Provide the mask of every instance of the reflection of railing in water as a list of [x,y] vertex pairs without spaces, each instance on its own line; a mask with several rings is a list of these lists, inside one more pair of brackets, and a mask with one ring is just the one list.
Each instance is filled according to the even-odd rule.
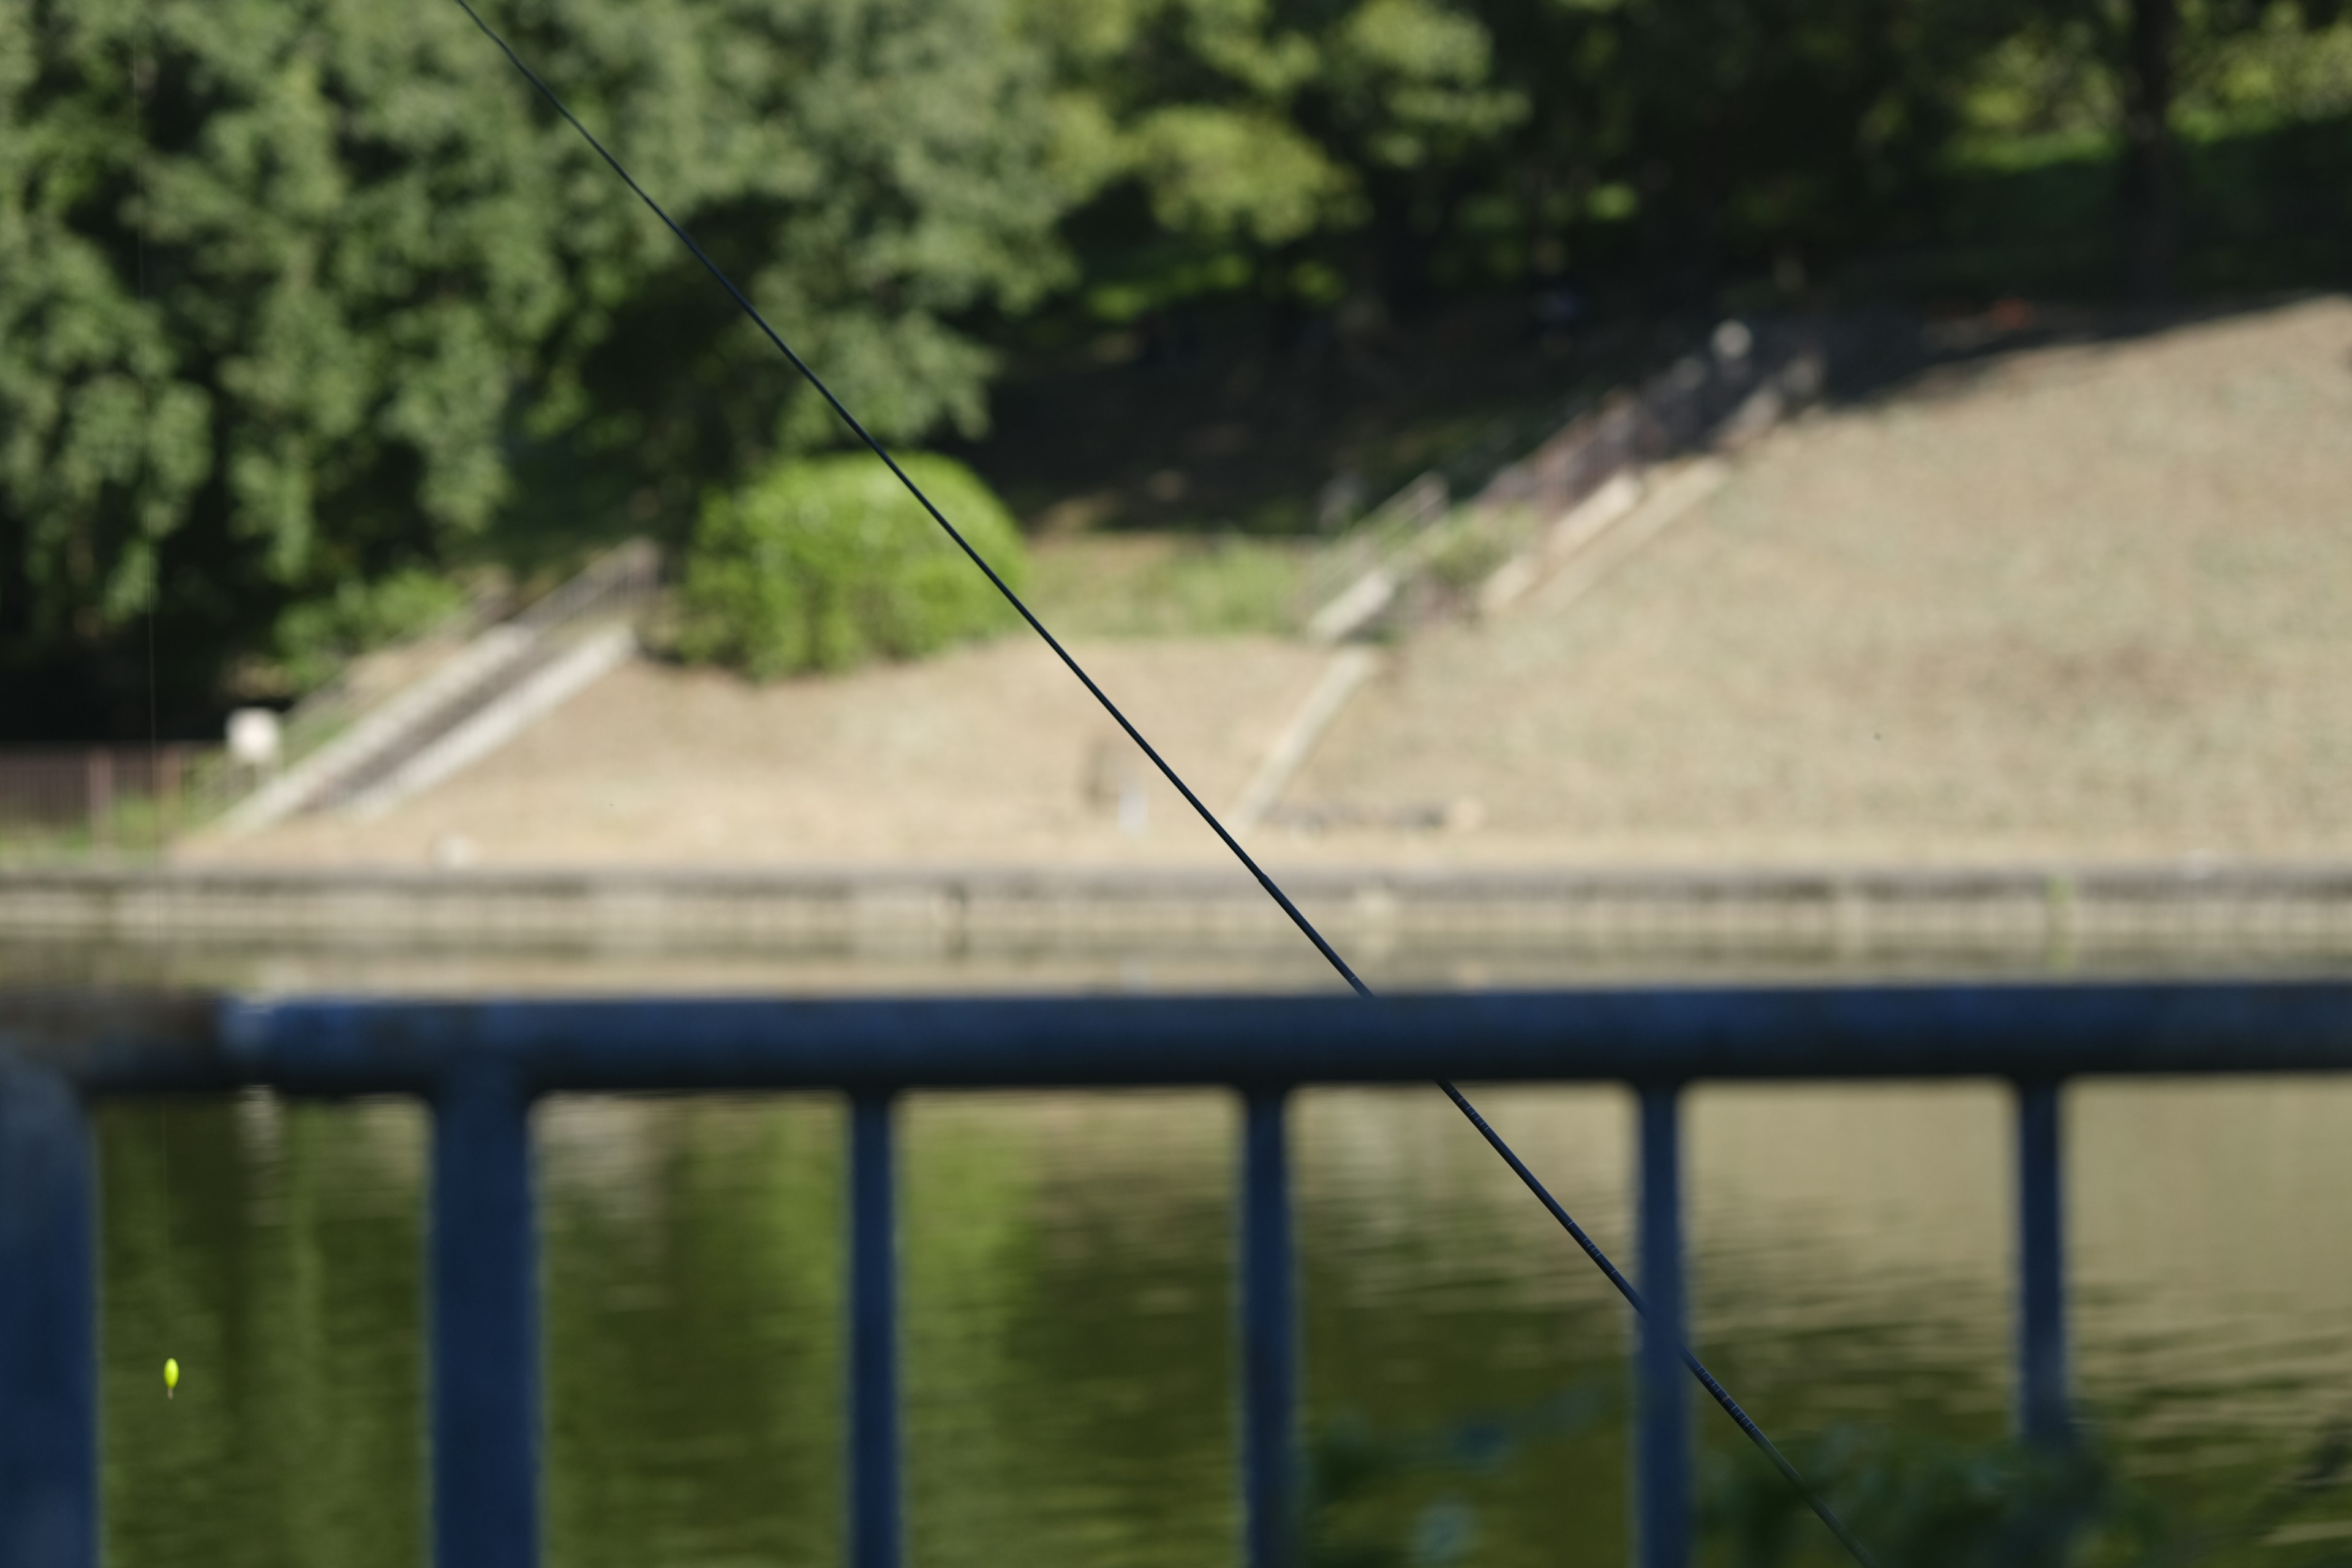
[[1675,1352],[1685,1320],[1679,1091],[1694,1079],[2001,1078],[2016,1086],[2019,1298],[2017,1421],[2028,1436],[2060,1442],[2068,1427],[2061,1175],[2060,1086],[2075,1076],[2352,1071],[2352,985],[2183,984],[1664,989],[1391,998],[1233,997],[1028,1000],[144,1003],[104,996],[20,1000],[0,1016],[0,1565],[96,1563],[95,1212],[84,1105],[94,1095],[226,1092],[252,1085],[296,1095],[418,1094],[435,1106],[430,1256],[434,1539],[440,1563],[530,1563],[538,1558],[539,1321],[529,1106],[545,1093],[841,1089],[850,1104],[850,1557],[857,1568],[897,1568],[901,1544],[892,1099],[910,1089],[1225,1085],[1243,1094],[1240,1226],[1244,1494],[1251,1568],[1296,1562],[1297,1334],[1285,1122],[1288,1089],[1314,1082],[1619,1080],[1639,1094],[1639,1241],[1652,1324],[1639,1352],[1634,1434],[1637,1540],[1643,1568],[1680,1568],[1690,1560],[1690,1408]]

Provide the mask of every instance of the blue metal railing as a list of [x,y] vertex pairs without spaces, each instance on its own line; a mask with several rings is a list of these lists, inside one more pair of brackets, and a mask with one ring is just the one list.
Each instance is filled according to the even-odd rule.
[[[1642,1568],[1681,1568],[1690,1560],[1690,1402],[1678,1356],[1685,1320],[1678,1094],[1694,1079],[1997,1077],[2017,1086],[2019,1231],[2018,1421],[2028,1435],[2058,1437],[2067,1427],[2060,1127],[2060,1085],[2089,1074],[2318,1072],[2352,1070],[2352,986],[2304,983],[1651,990],[1404,997],[843,1001],[304,1001],[266,1004],[29,997],[0,1005],[0,1568],[87,1568],[97,1562],[96,1286],[87,1097],[269,1088],[294,1095],[415,1092],[434,1107],[429,1288],[433,1542],[440,1564],[523,1568],[538,1560],[540,1397],[536,1243],[527,1114],[545,1092],[838,1088],[850,1102],[849,1557],[856,1568],[898,1568],[902,1554],[892,1099],[904,1089],[1024,1086],[1227,1085],[1244,1096],[1240,1210],[1243,1490],[1249,1568],[1281,1568],[1296,1560],[1297,1325],[1285,1124],[1286,1093],[1306,1082],[1621,1080],[1638,1091],[1638,1279],[1652,1309],[1637,1355],[1635,1542]],[[1564,1245],[1531,1213],[1526,1246]]]

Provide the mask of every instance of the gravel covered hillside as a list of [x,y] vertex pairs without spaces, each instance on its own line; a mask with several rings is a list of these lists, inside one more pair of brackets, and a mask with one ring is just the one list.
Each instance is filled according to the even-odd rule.
[[[1822,409],[1736,458],[1727,483],[1572,603],[1561,578],[1486,623],[1439,626],[1400,647],[1341,715],[1254,840],[1274,861],[1464,861],[1496,864],[2352,857],[2352,300],[2321,300],[2126,338],[2000,355],[1938,372],[1864,405]],[[719,674],[641,662],[583,693],[479,766],[374,822],[309,819],[245,841],[193,846],[195,858],[383,863],[1209,862],[1223,853],[1163,786],[1143,782],[1114,733],[1043,648],[1020,637],[925,663],[754,688]],[[1325,652],[1255,634],[1141,641],[1087,637],[1080,650],[1216,805],[1229,804],[1318,679]],[[1140,789],[1146,809],[1122,818],[1117,796]]]
[[1291,798],[1355,805],[1360,817],[1411,802],[1475,800],[1485,826],[1458,847],[1472,853],[1635,859],[2345,854],[2352,851],[2352,302],[2329,299],[2092,345],[2021,353],[1935,374],[1870,405],[1821,412],[1749,453],[1726,487],[1572,606],[1535,597],[1497,621],[1424,637],[1341,719]]

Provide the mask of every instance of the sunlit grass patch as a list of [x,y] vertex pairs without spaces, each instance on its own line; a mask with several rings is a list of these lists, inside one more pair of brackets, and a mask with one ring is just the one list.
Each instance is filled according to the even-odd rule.
[[1297,588],[1314,542],[1234,535],[1191,535],[1156,532],[1089,535],[1037,541],[1032,553],[1034,603],[1050,626],[1079,636],[1164,637],[1286,632],[1293,627]]

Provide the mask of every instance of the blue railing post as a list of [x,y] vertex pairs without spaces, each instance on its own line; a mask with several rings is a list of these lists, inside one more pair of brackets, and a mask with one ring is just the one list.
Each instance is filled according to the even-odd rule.
[[1646,1084],[1639,1087],[1640,1129],[1638,1218],[1639,1287],[1648,1309],[1639,1328],[1636,1411],[1634,1541],[1639,1568],[1686,1568],[1691,1552],[1691,1509],[1689,1391],[1679,1353],[1686,1331],[1678,1113],[1679,1085]]
[[2041,1442],[2063,1442],[2071,1429],[2066,1342],[2060,1086],[2055,1081],[2032,1081],[2017,1084],[2017,1123],[2019,1284],[2016,1424],[2022,1436]]
[[1247,1568],[1289,1568],[1296,1561],[1299,1503],[1297,1489],[1297,1338],[1295,1271],[1286,1137],[1286,1090],[1255,1089],[1244,1094],[1240,1234],[1244,1563]]
[[859,1092],[850,1101],[850,1561],[854,1568],[898,1568],[902,1548],[896,1273],[895,1181],[891,1098],[884,1093]]
[[539,1447],[541,1418],[536,1246],[528,1120],[529,1097],[514,1074],[497,1062],[477,1059],[450,1072],[436,1093],[430,1240],[432,1467],[435,1559],[444,1568],[536,1568],[539,1555]]
[[[97,1486],[95,1223],[89,1133],[76,1091],[56,1075],[0,1057],[0,1568],[93,1568],[97,1562]],[[161,1359],[158,1352],[155,1387],[161,1398]]]

